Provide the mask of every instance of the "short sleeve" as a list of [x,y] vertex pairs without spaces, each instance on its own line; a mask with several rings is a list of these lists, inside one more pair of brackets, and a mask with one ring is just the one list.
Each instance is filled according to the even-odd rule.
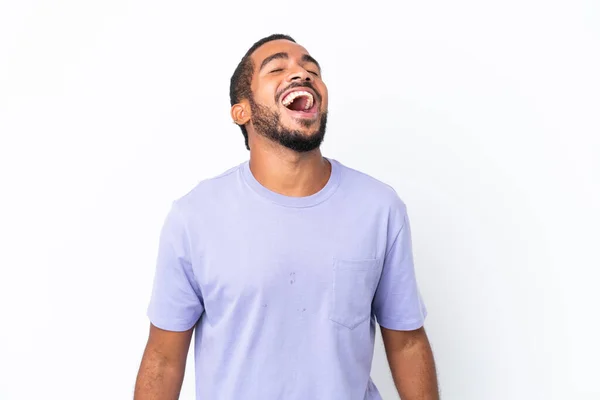
[[147,310],[147,315],[153,325],[164,330],[177,331],[183,331],[191,329],[197,322],[204,310],[200,290],[193,274],[190,253],[189,240],[183,219],[176,208],[176,203],[173,203],[161,229],[151,297]]
[[414,330],[423,326],[427,311],[418,288],[414,266],[410,222],[404,206],[397,218],[399,222],[394,225],[400,225],[399,231],[396,227],[396,235],[392,237],[385,256],[382,273],[375,295],[373,305],[375,315],[379,324],[385,328],[395,330]]

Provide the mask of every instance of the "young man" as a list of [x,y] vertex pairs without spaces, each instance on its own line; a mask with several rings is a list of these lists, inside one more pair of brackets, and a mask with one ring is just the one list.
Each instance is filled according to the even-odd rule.
[[328,96],[318,62],[289,36],[273,35],[257,42],[244,56],[231,79],[231,117],[241,127],[251,159],[212,179],[207,179],[174,202],[162,229],[154,284],[148,314],[151,323],[149,337],[136,381],[135,400],[173,400],[179,397],[192,332],[195,327],[196,395],[197,400],[374,400],[382,398],[370,377],[375,335],[375,321],[379,322],[394,381],[402,400],[438,400],[437,382],[432,352],[423,327],[426,311],[418,290],[413,263],[410,227],[405,205],[392,188],[333,159],[323,157],[319,148],[324,136],[327,118]]

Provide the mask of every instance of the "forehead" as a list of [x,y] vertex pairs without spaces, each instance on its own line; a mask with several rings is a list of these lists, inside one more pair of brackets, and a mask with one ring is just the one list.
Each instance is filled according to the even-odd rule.
[[304,55],[309,53],[305,48],[293,42],[286,40],[275,40],[266,43],[257,49],[251,56],[256,71],[259,68],[263,60],[271,55],[282,52],[287,53],[292,58],[300,59]]

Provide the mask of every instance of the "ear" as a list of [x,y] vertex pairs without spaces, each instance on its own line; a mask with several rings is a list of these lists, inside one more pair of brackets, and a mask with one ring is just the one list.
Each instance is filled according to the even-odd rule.
[[234,122],[238,125],[244,125],[250,120],[251,116],[250,108],[248,103],[245,99],[243,101],[232,106],[231,111],[231,116]]

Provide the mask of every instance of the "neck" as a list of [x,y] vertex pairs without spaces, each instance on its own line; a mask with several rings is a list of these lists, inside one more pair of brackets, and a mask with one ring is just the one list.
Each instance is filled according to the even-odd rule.
[[322,155],[319,149],[304,153],[298,153],[288,149],[280,148],[276,149],[260,146],[251,146],[250,157],[250,168],[256,180],[269,190],[289,197],[303,197],[313,195],[322,189],[328,182],[331,172],[331,165]]

